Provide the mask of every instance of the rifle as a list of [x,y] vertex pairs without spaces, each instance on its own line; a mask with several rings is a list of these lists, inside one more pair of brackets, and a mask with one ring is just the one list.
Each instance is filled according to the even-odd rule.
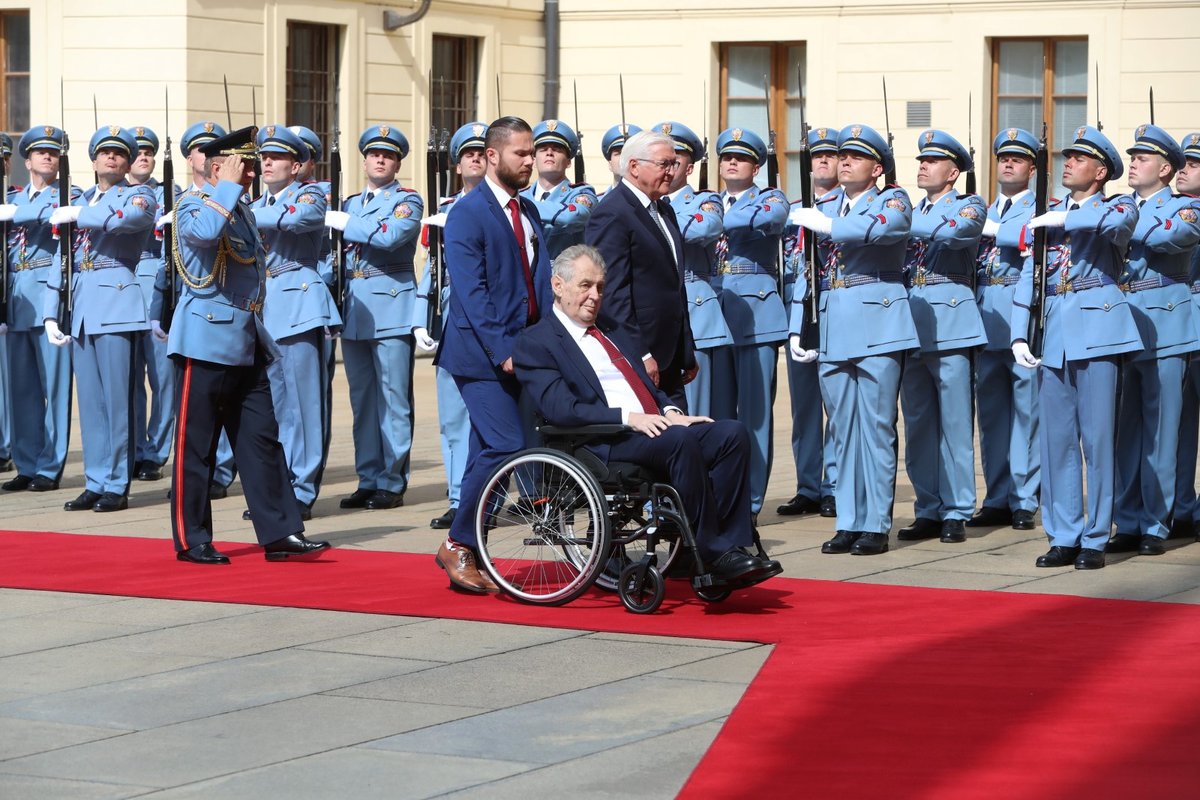
[[[254,176],[251,187],[251,198],[256,199],[260,197],[262,192],[261,185],[261,167],[256,167]],[[256,87],[252,85],[252,124],[257,127],[256,91]]]
[[[338,115],[337,89],[335,89],[334,114],[330,153],[330,210],[341,211],[341,179],[342,167],[340,151],[340,133]],[[345,290],[345,279],[343,267],[343,232],[335,228],[330,228],[330,241],[331,247],[330,260],[333,277],[333,293],[335,305],[341,315],[344,308]]]
[[[426,266],[430,281],[427,322],[426,327],[429,336],[436,340],[441,338],[443,318],[441,303],[442,275],[441,240],[441,227],[430,225],[426,228],[428,239],[428,257]],[[436,213],[441,191],[440,148],[438,143],[439,133],[434,117],[433,93],[430,91],[430,130],[427,147],[426,172],[426,207],[430,213]],[[432,88],[432,74],[429,81]]]
[[[1034,232],[1032,259],[1033,267],[1033,294],[1030,306],[1030,320],[1027,338],[1032,354],[1037,358],[1041,357],[1043,348],[1046,316],[1047,277],[1046,272],[1046,228],[1037,228]],[[1049,195],[1047,127],[1043,120],[1042,134],[1035,160],[1036,177],[1035,192],[1035,217],[1046,213]]]
[[704,134],[702,142],[703,151],[700,155],[700,164],[698,180],[700,191],[709,191],[708,162],[707,111],[707,82],[704,83],[702,102],[702,130]]
[[583,137],[579,121],[577,87],[576,83],[573,79],[573,87],[575,118],[575,131],[579,145],[578,150],[575,156],[574,169],[575,184],[578,185],[585,183],[586,175],[582,143]]
[[[498,72],[495,79],[496,83],[496,94],[497,114],[497,118],[502,117],[501,92],[500,74]],[[432,125],[432,118],[431,123]]]
[[972,164],[971,168],[967,171],[966,175],[965,190],[967,194],[977,194],[976,174],[974,166],[975,149],[973,146],[973,133],[971,128],[973,120],[972,95],[969,93],[968,116],[968,149]]
[[[99,130],[97,102],[95,94],[93,97],[93,107],[94,129],[98,131]],[[98,172],[94,172],[94,184],[97,186],[99,182],[98,177]],[[136,158],[136,154],[131,157],[131,161]]]
[[[9,222],[4,222],[0,229],[0,245],[3,249],[3,254],[0,258],[0,323],[7,323],[9,262],[8,249]],[[3,192],[4,202],[8,202],[9,186],[7,166],[7,158],[0,154],[0,188]]]
[[1155,124],[1154,101],[1154,93],[1153,86],[1149,86],[1149,100],[1150,122],[1151,125]]
[[[60,329],[64,334],[69,335],[72,329],[73,295],[73,247],[74,223],[65,223],[58,226],[60,270],[63,276],[59,291],[59,301],[58,318]],[[59,207],[64,208],[71,205],[71,184],[69,160],[69,136],[63,128],[63,143],[60,157],[58,176]],[[62,99],[62,82],[60,77],[60,111],[65,127],[65,103]]]
[[896,176],[893,144],[894,138],[890,128],[890,121],[888,109],[888,104],[886,84],[886,76],[882,76],[882,81],[885,121],[885,127],[889,154],[893,154],[892,163],[892,168],[885,173],[885,185],[892,186],[898,185]]
[[[161,315],[160,324],[164,332],[169,332],[177,300],[177,291],[175,275],[175,253],[172,221],[163,225],[162,236],[162,253],[165,275],[168,285]],[[175,184],[174,186],[172,152],[169,121],[169,88],[165,88],[165,119],[166,131],[162,182],[164,215],[173,214]]]
[[[768,132],[767,153],[767,182],[769,186],[777,188],[780,184],[780,176],[778,160],[776,150],[776,133],[771,124],[771,97],[768,76],[764,73],[763,81],[766,104],[766,116]],[[780,235],[777,250],[776,277],[778,293],[781,301],[785,295],[785,288],[783,239]]]
[[626,124],[625,107],[623,84],[623,74],[619,74],[619,87],[620,107],[622,131],[627,137],[628,134],[628,128]]
[[[802,245],[803,250],[805,278],[809,288],[809,297],[807,303],[807,323],[804,327],[805,333],[804,349],[820,349],[819,312],[820,277],[818,264],[816,235],[811,231],[802,227],[802,240],[796,244]],[[799,148],[801,201],[804,208],[814,208],[815,194],[812,179],[812,155],[808,144],[809,127],[806,120],[803,74],[803,67],[798,64],[797,69],[801,131]]]
[[234,130],[232,125],[231,108],[229,97],[229,92],[227,80],[227,76],[223,75],[224,93],[225,102],[227,117],[227,132],[231,132]]
[[1098,60],[1095,64],[1095,70],[1096,90],[1097,106],[1096,110],[1097,116],[1097,122],[1096,127],[1098,131],[1103,132],[1103,126],[1100,117],[1100,78]]

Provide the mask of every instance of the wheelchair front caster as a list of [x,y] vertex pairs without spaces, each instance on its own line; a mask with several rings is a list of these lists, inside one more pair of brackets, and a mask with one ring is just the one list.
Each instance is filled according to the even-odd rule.
[[665,596],[665,581],[658,569],[651,565],[643,568],[641,564],[630,564],[621,572],[618,588],[620,599],[628,611],[639,614],[653,613],[659,608]]
[[719,603],[724,601],[732,594],[732,590],[723,586],[710,586],[712,587],[694,588],[695,594],[701,599],[710,603]]

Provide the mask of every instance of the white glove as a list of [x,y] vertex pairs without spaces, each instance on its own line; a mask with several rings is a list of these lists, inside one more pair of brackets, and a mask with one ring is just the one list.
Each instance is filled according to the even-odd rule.
[[56,321],[52,319],[49,319],[44,321],[44,327],[48,340],[52,345],[59,346],[65,346],[71,342],[71,337],[62,333]]
[[441,212],[428,217],[422,220],[423,225],[438,227],[444,227],[448,216],[447,212]]
[[1064,211],[1050,211],[1038,216],[1032,218],[1026,227],[1031,230],[1039,228],[1060,228],[1064,226],[1068,212]]
[[797,207],[789,213],[788,222],[807,229],[816,233],[827,234],[831,232],[832,226],[832,219],[819,210],[805,207]]
[[1034,357],[1028,345],[1025,341],[1018,341],[1013,344],[1011,349],[1016,363],[1021,366],[1030,369],[1036,368],[1041,364],[1041,360]]
[[156,319],[152,319],[150,322],[150,331],[153,338],[160,343],[166,343],[169,338],[168,334],[162,329],[160,322]]
[[5,335],[8,331],[8,327],[6,323],[0,322],[0,336]]
[[83,209],[81,206],[66,206],[55,209],[51,214],[48,221],[52,225],[60,225],[77,221]]
[[326,212],[326,226],[334,228],[343,232],[349,223],[350,216],[347,212],[330,210]]
[[413,333],[417,346],[424,352],[433,352],[437,347],[439,343],[430,337],[426,328],[422,327],[413,328]]
[[996,220],[988,219],[984,224],[982,232],[982,236],[991,238],[995,238],[1000,228],[1000,222]]
[[789,356],[794,362],[805,364],[812,363],[817,360],[818,354],[816,350],[804,349],[801,345],[801,337],[795,333],[789,336],[788,344]]
[[15,216],[18,206],[14,204],[0,204],[0,222],[7,222],[12,220]]
[[161,231],[165,225],[173,224],[174,211],[172,210],[163,213],[159,219],[155,222],[155,229]]

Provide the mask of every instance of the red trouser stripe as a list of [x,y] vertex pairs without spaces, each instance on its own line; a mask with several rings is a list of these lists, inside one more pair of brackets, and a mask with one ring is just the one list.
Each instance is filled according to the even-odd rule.
[[178,416],[176,423],[176,432],[173,491],[172,500],[177,543],[181,550],[189,549],[186,539],[186,530],[183,510],[185,502],[184,482],[186,453],[185,447],[190,395],[190,384],[192,372],[192,360],[188,357],[184,362],[183,379],[181,387],[179,387]]

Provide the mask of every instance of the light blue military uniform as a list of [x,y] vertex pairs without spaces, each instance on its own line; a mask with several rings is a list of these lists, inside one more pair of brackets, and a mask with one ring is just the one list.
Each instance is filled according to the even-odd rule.
[[[887,535],[891,527],[897,459],[897,406],[903,353],[919,346],[902,272],[911,222],[912,207],[906,192],[900,187],[871,187],[855,198],[844,197],[823,244],[828,248],[827,279],[823,280],[820,301],[821,374],[834,435],[838,479],[835,489],[838,531]],[[893,157],[882,136],[868,126],[853,124],[839,131],[838,150],[865,153],[889,169]]]
[[[543,222],[543,238],[549,258],[553,259],[569,246],[583,242],[584,229],[597,201],[595,190],[588,184],[574,185],[565,177],[559,184],[547,191],[536,181],[520,193],[535,203]],[[544,120],[534,127],[534,148],[549,144],[555,144],[565,148],[570,157],[576,157],[579,150],[579,141],[574,131],[561,120]]]
[[[69,348],[53,346],[45,336],[42,317],[45,289],[51,272],[60,272],[59,251],[49,217],[58,204],[59,192],[57,180],[39,192],[31,186],[10,193],[7,200],[18,207],[8,227],[9,276],[6,351],[9,359],[12,406],[12,455],[18,475],[39,476],[57,483],[62,475],[70,436],[71,364]],[[61,153],[65,133],[54,126],[37,126],[22,135],[16,148],[21,158],[28,158],[32,149],[50,149]],[[71,187],[72,202],[80,196],[79,188]]]
[[[325,220],[327,208],[325,193],[318,184],[303,184],[297,179],[274,195],[267,191],[250,205],[267,252],[267,278],[262,322],[280,350],[280,357],[268,365],[271,393],[283,448],[296,501],[310,508],[319,493],[319,478],[325,434],[324,403],[312,401],[323,396],[325,385],[325,330],[342,324],[327,285],[317,271],[322,242],[327,238]],[[260,129],[256,141],[260,153],[282,153],[301,162],[308,159],[308,146],[285,126],[269,125]]]
[[[975,510],[975,492],[970,349],[987,342],[972,286],[980,235],[987,215],[986,206],[977,195],[961,195],[953,188],[932,202],[927,196],[914,208],[905,269],[909,290],[909,304],[921,346],[906,363],[902,383],[902,404],[906,431],[905,463],[915,494],[914,508],[917,519],[967,521]],[[918,136],[918,158],[952,159],[963,173],[974,167],[971,157],[956,139],[942,131],[930,129]]]
[[[1010,328],[1013,295],[1027,256],[1020,251],[1021,232],[1035,211],[1036,197],[1027,189],[1010,199],[1000,195],[988,209],[988,218],[1000,224],[996,236],[981,238],[978,260],[977,301],[988,341],[976,355],[976,402],[981,454],[986,490],[981,506],[1011,511],[1036,511],[1040,484],[1040,458],[1036,442],[1038,412],[1035,373],[1015,363],[1010,346],[1015,336]],[[1011,153],[1035,159],[1039,144],[1030,132],[1010,127],[996,136],[992,150],[996,157]]]
[[[403,494],[408,485],[413,425],[412,385],[413,367],[412,307],[415,300],[414,256],[424,206],[419,194],[393,183],[347,198],[343,209],[351,218],[344,232],[346,292],[342,341],[344,362],[354,420],[355,464],[360,489]],[[365,155],[370,149],[389,149],[404,158],[410,150],[403,133],[388,125],[376,125],[363,132],[358,149]]]
[[[701,416],[711,416],[713,388],[717,379],[713,365],[713,353],[719,348],[727,348],[733,341],[711,281],[716,269],[716,246],[723,232],[723,205],[718,194],[710,191],[697,191],[687,184],[668,196],[684,242],[681,264],[684,270],[684,287],[698,370],[695,379],[684,387],[689,413]],[[703,154],[703,145],[693,131],[678,122],[665,122],[654,126],[652,130],[674,138],[676,152],[689,154],[695,163]]]
[[[1120,282],[1145,349],[1125,356],[1122,372],[1122,384],[1117,422],[1117,475],[1114,517],[1117,533],[1167,538],[1173,511],[1180,423],[1188,355],[1199,348],[1200,315],[1191,300],[1189,263],[1200,239],[1200,200],[1186,196],[1174,196],[1167,186],[1145,199],[1133,194],[1125,198],[1140,209]],[[1163,155],[1176,170],[1184,167],[1184,153],[1166,131],[1151,124],[1136,129],[1136,141],[1127,154],[1145,152]]]
[[[798,362],[789,355],[786,359],[792,420],[791,444],[796,471],[796,494],[814,501],[833,496],[837,478],[837,467],[834,459],[833,434],[824,418],[823,407],[827,408],[820,379],[820,368],[817,362],[807,364]],[[808,293],[804,256],[804,240],[800,227],[789,223],[784,229],[786,269],[784,302],[789,310],[789,335],[803,336],[807,329]],[[808,146],[811,153],[837,152],[837,128],[814,127],[808,133]],[[818,199],[814,198],[815,206],[832,218],[838,215],[843,194],[841,187],[836,187]],[[817,264],[820,273],[824,276],[827,254],[818,245]],[[793,201],[793,207],[801,207],[801,201]]]
[[[4,465],[0,470],[7,472],[15,468],[12,462],[12,400],[10,391],[8,348],[0,345],[0,464]],[[13,145],[11,138],[6,133],[0,133],[0,158],[8,159],[12,155]],[[7,195],[19,191],[21,187],[8,183],[4,187],[5,203],[9,202]],[[8,229],[5,222],[4,229],[7,238]],[[7,323],[7,319],[0,319],[0,323]],[[6,240],[3,245],[6,249],[8,245]],[[7,285],[4,292],[7,299]]]
[[[643,130],[638,126],[631,124],[617,124],[609,128],[602,137],[601,146],[603,157],[606,163],[610,162],[614,151],[623,149],[626,140]],[[596,192],[597,199],[601,198],[620,180],[614,175],[614,182],[608,186]]]
[[[1052,546],[1103,551],[1110,534],[1114,497],[1114,436],[1118,369],[1121,355],[1143,349],[1129,304],[1117,281],[1124,269],[1124,253],[1139,218],[1136,206],[1124,195],[1107,200],[1098,193],[1079,202],[1054,200],[1050,210],[1067,211],[1064,227],[1047,229],[1047,302],[1042,362],[1039,371],[1039,439],[1042,469],[1041,491],[1042,521]],[[1104,161],[1112,181],[1123,173],[1121,157],[1106,137],[1092,126],[1082,126],[1063,153],[1081,152]],[[1025,264],[1014,299],[1011,326],[1014,341],[1026,339],[1033,286],[1032,259]],[[1087,514],[1084,518],[1084,487],[1080,447],[1087,456]],[[1025,231],[1023,244],[1032,243],[1033,231]]]
[[[157,210],[156,194],[145,186],[132,186],[123,180],[103,193],[96,187],[89,188],[73,205],[83,207],[75,233],[71,329],[62,332],[73,337],[72,349],[83,449],[84,471],[87,491],[124,496],[128,493],[133,454],[130,449],[131,379],[134,340],[149,327],[147,308],[135,275],[147,232],[153,228]],[[93,160],[100,149],[119,148],[135,159],[138,149],[134,135],[126,129],[114,126],[99,129],[90,139],[89,154]],[[62,275],[51,269],[44,296],[42,320],[57,319]]]
[[[1193,532],[1200,527],[1200,508],[1195,485],[1198,438],[1200,434],[1200,359],[1193,357],[1189,362],[1184,390],[1184,398],[1180,428],[1177,467],[1177,479],[1174,518],[1177,523]],[[1190,261],[1189,274],[1192,301],[1200,310],[1200,246],[1193,251]],[[1200,161],[1200,132],[1193,132],[1184,136],[1179,143],[1186,159]]]
[[[773,459],[773,411],[779,346],[788,336],[788,316],[778,291],[779,248],[790,205],[786,197],[777,188],[752,186],[735,197],[724,191],[720,196],[724,209],[724,233],[717,247],[717,274],[712,281],[733,340],[732,347],[713,353],[713,373],[720,376],[713,395],[713,417],[741,420],[747,427],[751,437],[750,479],[752,512],[757,514],[762,508]],[[761,165],[766,161],[766,145],[754,132],[733,127],[722,132],[717,139],[717,154],[736,153],[747,155]]]

